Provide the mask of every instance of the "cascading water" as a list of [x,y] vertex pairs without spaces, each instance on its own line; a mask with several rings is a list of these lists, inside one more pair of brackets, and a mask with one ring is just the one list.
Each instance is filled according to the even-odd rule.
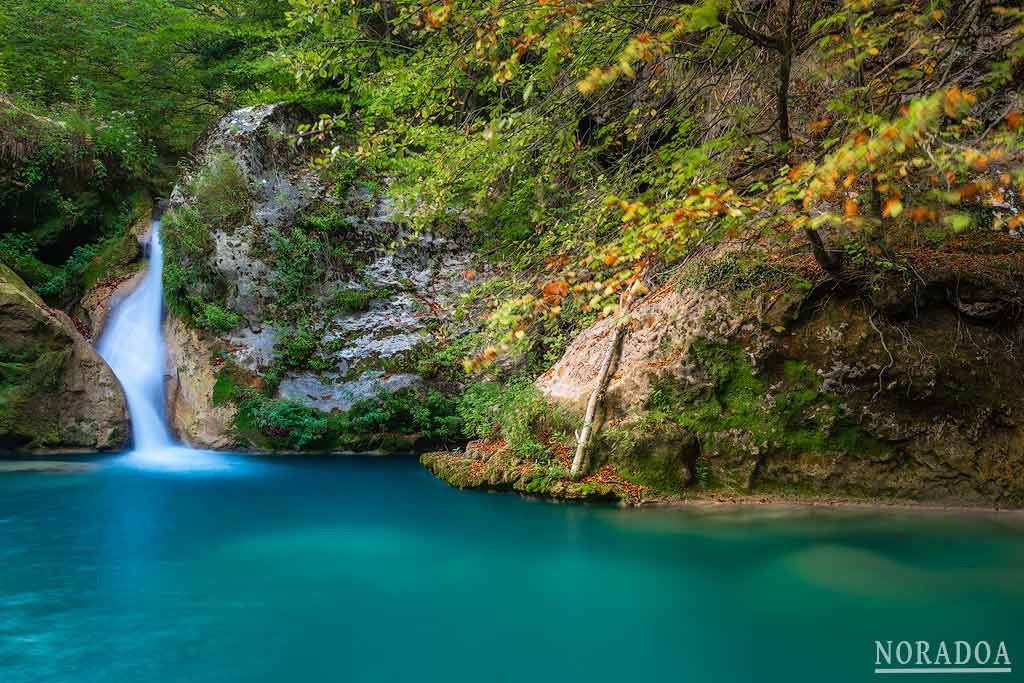
[[164,364],[165,348],[162,333],[162,247],[159,234],[160,222],[154,220],[151,231],[149,268],[141,284],[112,313],[97,349],[118,378],[125,393],[132,423],[135,448],[136,452],[149,452],[168,448],[173,442],[167,426],[164,411]]
[[111,368],[121,384],[127,400],[133,431],[134,449],[128,458],[136,464],[164,469],[206,469],[226,466],[227,462],[215,453],[184,448],[175,442],[168,427],[164,406],[164,371],[166,351],[162,330],[163,297],[162,286],[163,255],[160,237],[160,221],[154,219],[150,236],[148,270],[139,286],[113,310],[98,345],[98,351]]

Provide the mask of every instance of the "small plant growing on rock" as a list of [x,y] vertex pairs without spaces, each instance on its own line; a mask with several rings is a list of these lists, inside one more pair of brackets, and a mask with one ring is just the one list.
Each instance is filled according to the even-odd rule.
[[227,153],[222,152],[214,155],[193,179],[188,188],[195,199],[195,204],[205,223],[209,227],[229,230],[241,224],[245,217],[249,204],[249,195],[248,186],[237,161]]

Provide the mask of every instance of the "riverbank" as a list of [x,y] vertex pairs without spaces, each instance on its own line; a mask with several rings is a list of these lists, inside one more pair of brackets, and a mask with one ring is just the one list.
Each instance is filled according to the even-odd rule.
[[[435,451],[417,455],[421,465],[434,476],[454,488],[513,493],[554,503],[568,502],[614,504],[624,507],[671,510],[678,509],[731,509],[750,508],[784,510],[837,509],[835,510],[991,514],[1024,520],[1024,509],[1002,506],[967,505],[893,498],[867,498],[822,494],[814,495],[777,492],[755,494],[695,487],[682,494],[670,494],[628,481],[608,465],[598,472],[574,481],[565,477],[553,476],[549,468],[495,453],[486,461],[459,451]],[[64,474],[94,471],[101,467],[103,461],[130,453],[64,452],[32,455],[8,453],[0,457],[0,475],[32,473]],[[335,460],[343,456],[346,461],[351,457],[385,461],[399,455],[403,458],[414,454],[378,451],[356,452],[225,451],[219,453],[241,456],[254,462],[264,461],[279,463]],[[478,454],[488,446],[475,441],[472,451]],[[188,461],[181,460],[178,468],[188,470]],[[54,460],[53,455],[73,457],[66,460]]]
[[625,506],[655,508],[756,506],[778,508],[838,508],[845,509],[992,513],[1024,515],[1024,509],[1011,506],[965,504],[961,502],[924,501],[895,497],[858,497],[821,492],[766,491],[753,493],[744,491],[703,488],[697,484],[680,493],[660,491],[656,488],[630,481],[611,465],[606,465],[598,471],[575,480],[569,479],[567,453],[557,465],[543,465],[512,456],[497,443],[483,440],[471,443],[465,451],[440,451],[421,454],[420,463],[436,477],[456,488],[508,492],[555,501],[603,503],[617,503]]

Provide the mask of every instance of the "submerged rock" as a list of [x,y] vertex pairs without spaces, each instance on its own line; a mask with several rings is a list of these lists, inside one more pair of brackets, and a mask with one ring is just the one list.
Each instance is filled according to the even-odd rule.
[[0,461],[0,474],[37,473],[74,473],[95,470],[97,466],[91,463],[58,461],[26,460],[19,461]]
[[0,405],[0,446],[6,450],[24,451],[61,449],[94,450],[118,449],[128,444],[130,429],[125,398],[116,377],[64,313],[50,308],[10,269],[0,264],[0,371],[3,377]]

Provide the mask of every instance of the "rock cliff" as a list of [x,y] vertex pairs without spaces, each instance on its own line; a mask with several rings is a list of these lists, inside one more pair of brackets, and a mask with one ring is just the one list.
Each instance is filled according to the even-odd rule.
[[[453,483],[565,497],[612,495],[633,501],[702,498],[748,499],[752,496],[831,500],[912,501],[959,505],[1024,506],[1024,387],[1019,380],[1024,372],[1021,276],[1024,272],[1024,244],[1015,236],[974,235],[935,249],[921,248],[903,268],[864,279],[853,267],[842,279],[824,277],[807,254],[790,251],[777,243],[727,244],[694,254],[680,274],[633,306],[623,346],[615,359],[585,477],[572,484],[566,470],[574,440],[547,439],[559,460],[546,464],[515,456],[503,442],[472,442],[464,454],[433,453],[422,459],[431,470]],[[536,386],[548,403],[565,407],[577,422],[592,391],[616,321],[608,317],[578,334],[558,361],[537,379]]]
[[[1001,252],[978,260],[977,245],[955,244],[910,263],[912,270],[876,279],[870,284],[821,280],[815,286],[796,268],[760,251],[721,249],[696,256],[679,281],[650,295],[632,311],[627,336],[606,396],[606,427],[595,451],[596,467],[610,461],[654,485],[674,483],[679,490],[702,486],[726,491],[837,495],[1017,506],[1024,504],[1024,416],[1021,412],[1023,359],[1019,353],[1022,337],[1020,275],[1024,268],[1024,246],[1009,236],[990,246]],[[612,320],[605,320],[582,333],[537,384],[549,400],[579,408],[590,394]]]
[[[260,448],[293,447],[292,424],[273,420],[287,413],[299,420],[317,421],[392,394],[426,397],[439,384],[416,367],[468,285],[465,271],[472,269],[472,252],[448,236],[408,233],[384,195],[356,183],[346,184],[320,174],[288,139],[307,115],[299,108],[283,105],[263,105],[234,112],[224,117],[196,147],[193,166],[174,190],[164,230],[168,248],[167,285],[171,312],[166,325],[169,354],[169,414],[179,435],[191,445],[220,448],[234,444]],[[318,436],[316,446],[329,449],[354,446]]]

